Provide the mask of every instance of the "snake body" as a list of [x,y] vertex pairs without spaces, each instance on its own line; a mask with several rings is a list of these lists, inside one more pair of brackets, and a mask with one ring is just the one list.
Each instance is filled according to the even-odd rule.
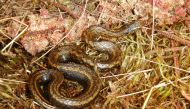
[[[64,64],[64,66],[60,66],[59,69],[61,71],[55,70],[46,70],[34,73],[31,78],[30,83],[30,90],[31,90],[33,94],[35,99],[43,106],[49,109],[50,108],[70,109],[82,108],[83,107],[90,103],[97,95],[100,90],[100,81],[96,73],[94,72],[90,69],[84,66],[78,65],[80,64],[69,63],[68,64]],[[71,98],[67,97],[64,97],[64,96],[60,94],[60,86],[61,86],[64,79],[73,80],[71,81],[76,81],[84,87],[84,90],[80,93],[83,93],[79,95]],[[45,85],[43,84],[51,84],[47,87],[45,87],[42,89],[40,87],[41,85]],[[49,93],[48,94],[47,98],[43,98],[45,94],[42,93],[47,93]],[[47,92],[42,92],[42,90],[48,90]]]
[[[121,51],[119,47],[115,43],[121,36],[131,31],[131,28],[124,28],[123,30],[114,32],[113,31],[109,31],[99,26],[91,26],[85,31],[84,31],[81,40],[92,48],[100,52],[103,52],[109,55],[109,58],[106,60],[97,60],[91,59],[91,57],[84,53],[84,51],[75,45],[65,45],[54,50],[49,54],[48,61],[49,65],[56,69],[56,70],[51,69],[39,71],[32,74],[29,81],[29,87],[32,94],[35,100],[40,104],[46,108],[54,108],[69,109],[82,108],[89,104],[98,94],[101,88],[101,84],[98,75],[92,68],[87,66],[95,66],[101,69],[109,69],[113,67],[118,65],[121,61]],[[77,96],[71,97],[66,97],[61,94],[60,89],[64,79],[75,81],[82,85],[84,89]]]

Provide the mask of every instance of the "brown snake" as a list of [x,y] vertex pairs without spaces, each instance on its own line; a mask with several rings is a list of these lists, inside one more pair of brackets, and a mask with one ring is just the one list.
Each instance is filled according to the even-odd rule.
[[[48,61],[51,66],[57,70],[45,70],[33,73],[30,78],[29,83],[29,87],[32,94],[35,100],[40,104],[46,108],[54,108],[69,109],[82,108],[89,104],[98,94],[101,88],[100,80],[97,73],[88,66],[95,66],[100,69],[109,69],[113,67],[118,65],[121,61],[121,51],[119,47],[115,43],[119,37],[132,31],[136,26],[133,25],[128,28],[125,28],[120,31],[113,32],[105,29],[99,26],[93,26],[89,27],[86,31],[84,31],[81,39],[88,45],[98,51],[103,52],[109,55],[109,58],[106,60],[99,60],[91,59],[90,55],[85,54],[83,50],[79,47],[75,45],[66,45],[58,48],[52,51],[48,57]],[[75,81],[82,85],[84,89],[77,95],[73,97],[67,97],[63,96],[60,92],[62,83],[63,83],[64,79]]]

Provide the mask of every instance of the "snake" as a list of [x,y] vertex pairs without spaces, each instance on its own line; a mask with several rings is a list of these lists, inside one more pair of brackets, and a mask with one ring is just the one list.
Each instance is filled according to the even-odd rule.
[[[70,44],[58,47],[49,53],[48,60],[49,65],[54,69],[49,69],[45,70],[37,71],[31,74],[29,80],[29,88],[34,98],[39,104],[48,109],[79,109],[84,107],[90,104],[97,96],[101,89],[101,81],[96,70],[93,69],[93,66],[95,66],[101,70],[108,69],[112,68],[119,65],[121,61],[121,51],[119,47],[115,43],[118,39],[129,32],[133,31],[134,27],[138,27],[133,24],[129,27],[123,29],[119,31],[110,31],[100,26],[95,25],[90,27],[84,31],[81,37],[81,41],[85,43],[88,46],[100,52],[104,52],[104,53],[108,54],[109,58],[105,60],[97,59],[92,59],[89,55],[84,52],[84,49],[81,49],[78,45],[74,44]],[[68,80],[78,82],[84,89],[75,96],[71,97],[67,97],[63,95],[60,91],[61,91],[62,84],[64,80]]]

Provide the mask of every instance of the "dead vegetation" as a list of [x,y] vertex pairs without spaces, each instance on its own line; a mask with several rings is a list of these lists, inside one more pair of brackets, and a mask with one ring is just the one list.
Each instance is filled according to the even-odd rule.
[[31,0],[0,0],[0,46],[1,50],[0,61],[0,108],[5,109],[26,109],[30,108],[35,109],[43,109],[32,98],[28,90],[27,85],[29,74],[37,70],[43,69],[47,69],[46,55],[56,46],[64,43],[79,42],[80,36],[85,29],[91,25],[101,25],[109,29],[118,29],[124,24],[130,24],[135,21],[140,22],[142,27],[129,34],[122,40],[117,43],[122,46],[124,58],[120,70],[116,69],[100,74],[100,77],[103,83],[103,87],[97,99],[89,106],[86,108],[99,109],[140,109],[138,108],[146,109],[190,109],[190,75],[189,77],[190,69],[190,15],[190,0],[87,0]]

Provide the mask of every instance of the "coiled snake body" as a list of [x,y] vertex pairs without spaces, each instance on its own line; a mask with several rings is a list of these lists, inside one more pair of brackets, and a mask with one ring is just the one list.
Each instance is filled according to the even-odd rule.
[[[29,87],[32,94],[35,100],[40,104],[46,108],[60,108],[65,109],[78,108],[82,108],[90,103],[98,94],[101,88],[100,80],[97,73],[88,66],[95,66],[100,69],[108,69],[118,65],[121,60],[121,51],[119,47],[114,42],[121,36],[131,31],[130,28],[124,28],[123,30],[115,32],[109,31],[99,26],[90,26],[87,30],[83,32],[82,39],[86,44],[90,45],[90,47],[96,49],[97,51],[107,53],[110,57],[106,60],[97,60],[91,59],[91,57],[84,53],[84,51],[75,45],[66,45],[58,48],[52,51],[48,57],[48,61],[51,66],[57,70],[52,69],[39,71],[32,74],[29,81]],[[77,95],[73,97],[66,97],[61,94],[61,86],[64,79],[78,82],[84,89]]]

